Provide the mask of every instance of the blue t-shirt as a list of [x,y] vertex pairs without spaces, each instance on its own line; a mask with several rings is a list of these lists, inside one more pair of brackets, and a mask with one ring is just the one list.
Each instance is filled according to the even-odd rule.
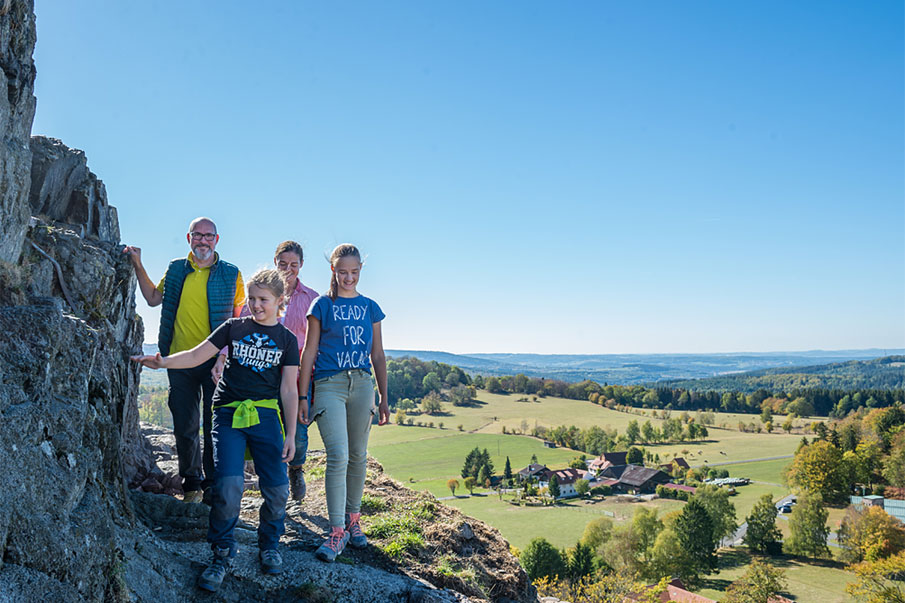
[[373,324],[385,319],[385,315],[376,302],[362,295],[352,298],[339,297],[334,301],[327,296],[321,296],[315,299],[307,313],[320,321],[321,331],[314,373],[315,380],[327,377],[345,370],[360,369],[370,372],[370,355],[373,338]]

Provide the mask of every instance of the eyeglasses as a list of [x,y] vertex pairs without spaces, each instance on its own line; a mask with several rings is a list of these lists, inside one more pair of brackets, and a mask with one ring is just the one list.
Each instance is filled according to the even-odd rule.
[[214,241],[218,234],[212,233],[191,232],[190,234],[193,240],[198,241],[202,239],[208,242]]

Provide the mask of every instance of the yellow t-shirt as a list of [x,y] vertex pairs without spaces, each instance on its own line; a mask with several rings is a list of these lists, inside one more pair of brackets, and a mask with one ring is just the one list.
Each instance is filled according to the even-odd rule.
[[[175,320],[173,338],[169,353],[171,354],[194,348],[211,334],[207,295],[207,283],[209,275],[209,267],[198,267],[192,254],[188,254],[188,258],[194,270],[185,277]],[[234,307],[239,309],[245,302],[245,291],[241,272],[237,272],[236,291],[234,302]],[[163,294],[165,278],[165,274],[156,287]]]

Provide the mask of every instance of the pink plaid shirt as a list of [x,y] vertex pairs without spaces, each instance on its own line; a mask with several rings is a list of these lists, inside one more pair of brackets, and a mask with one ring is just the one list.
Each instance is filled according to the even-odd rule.
[[291,295],[284,314],[281,318],[281,323],[289,329],[297,337],[298,341],[299,351],[301,352],[304,346],[307,330],[307,314],[313,300],[318,297],[318,293],[312,289],[304,285],[297,278],[297,284],[295,289]]

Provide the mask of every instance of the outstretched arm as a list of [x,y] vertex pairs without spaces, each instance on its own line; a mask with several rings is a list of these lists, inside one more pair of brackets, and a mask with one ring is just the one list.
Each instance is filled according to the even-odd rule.
[[133,246],[126,246],[122,252],[128,254],[135,270],[140,290],[148,305],[153,307],[161,304],[163,299],[163,295],[156,287],[148,275],[141,261],[141,248]]
[[381,323],[377,322],[373,324],[373,336],[372,347],[370,356],[377,384],[379,397],[378,412],[378,425],[383,425],[389,423],[389,414],[387,388],[387,374],[386,359],[382,341]]
[[205,340],[196,347],[186,351],[176,353],[169,356],[163,357],[159,352],[155,355],[135,356],[130,357],[132,360],[150,368],[183,369],[196,367],[212,357],[218,352],[218,348],[208,341]]

